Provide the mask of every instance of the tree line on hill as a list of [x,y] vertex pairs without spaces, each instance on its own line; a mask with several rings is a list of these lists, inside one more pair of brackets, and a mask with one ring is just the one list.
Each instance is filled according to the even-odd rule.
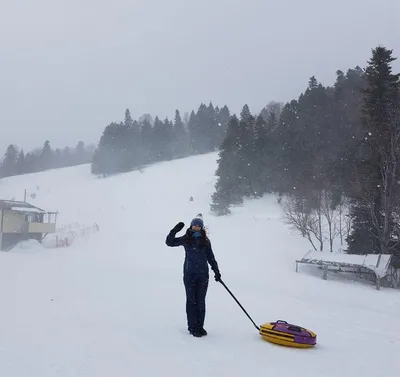
[[129,171],[145,165],[160,161],[164,161],[217,150],[225,135],[227,126],[230,116],[230,112],[227,106],[216,107],[211,102],[209,105],[201,104],[197,111],[193,111],[182,118],[179,110],[175,111],[174,120],[165,119],[161,120],[157,115],[154,119],[150,114],[145,114],[137,120],[133,120],[129,109],[126,110],[123,122],[113,122],[106,127],[95,152],[92,165],[92,173],[105,175]]
[[381,46],[374,49],[365,69],[356,67],[345,72],[337,71],[334,86],[324,86],[312,76],[305,91],[297,98],[285,104],[279,113],[273,112],[266,117],[261,114],[253,116],[246,104],[239,117],[232,115],[229,121],[226,136],[220,147],[215,191],[212,197],[211,210],[220,215],[229,214],[232,206],[241,205],[244,198],[258,198],[267,193],[275,193],[283,207],[285,221],[310,241],[315,250],[324,250],[325,244],[332,251],[335,238],[340,237],[341,245],[347,240],[348,252],[357,254],[384,253],[399,255],[400,241],[400,75],[392,73],[393,51]]
[[29,152],[25,154],[22,148],[21,151],[15,144],[11,144],[7,148],[0,166],[0,178],[3,178],[16,175],[38,172],[50,169],[66,167],[89,163],[91,162],[93,154],[94,154],[95,146],[91,145],[87,146],[81,141],[73,148],[66,147],[62,149],[58,148],[54,150],[52,149],[49,141],[47,140],[42,147]]

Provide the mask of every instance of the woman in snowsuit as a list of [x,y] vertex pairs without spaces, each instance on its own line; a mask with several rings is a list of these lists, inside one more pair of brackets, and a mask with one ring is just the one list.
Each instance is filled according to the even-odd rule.
[[215,276],[215,281],[220,281],[221,275],[211,247],[211,243],[206,234],[201,213],[192,221],[184,236],[180,237],[175,237],[177,233],[183,229],[184,223],[180,222],[171,230],[166,239],[166,244],[171,247],[184,246],[185,251],[184,274],[183,278],[186,292],[186,307],[188,330],[193,336],[198,337],[207,335],[204,325],[205,313],[205,300],[208,287],[209,277],[209,272],[208,263],[210,264]]

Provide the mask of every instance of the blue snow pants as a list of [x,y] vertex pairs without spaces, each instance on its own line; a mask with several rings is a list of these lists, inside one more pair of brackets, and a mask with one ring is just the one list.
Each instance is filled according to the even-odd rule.
[[206,308],[205,300],[209,282],[209,278],[208,274],[200,273],[185,273],[184,276],[184,282],[186,293],[186,308],[188,329],[190,332],[195,331],[203,327],[205,318]]

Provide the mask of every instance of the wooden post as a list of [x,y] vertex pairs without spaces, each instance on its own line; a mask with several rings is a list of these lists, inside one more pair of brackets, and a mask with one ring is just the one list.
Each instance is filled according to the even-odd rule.
[[298,271],[298,261],[296,261],[296,274]]
[[324,280],[327,280],[328,269],[328,265],[327,264],[324,268],[324,272],[323,277]]
[[376,289],[379,290],[380,290],[381,283],[380,278],[377,274],[376,277]]

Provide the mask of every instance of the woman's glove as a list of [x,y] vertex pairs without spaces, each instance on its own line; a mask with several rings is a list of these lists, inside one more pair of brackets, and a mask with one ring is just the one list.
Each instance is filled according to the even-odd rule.
[[185,224],[183,222],[179,222],[170,232],[170,233],[175,234],[179,232],[184,228]]

